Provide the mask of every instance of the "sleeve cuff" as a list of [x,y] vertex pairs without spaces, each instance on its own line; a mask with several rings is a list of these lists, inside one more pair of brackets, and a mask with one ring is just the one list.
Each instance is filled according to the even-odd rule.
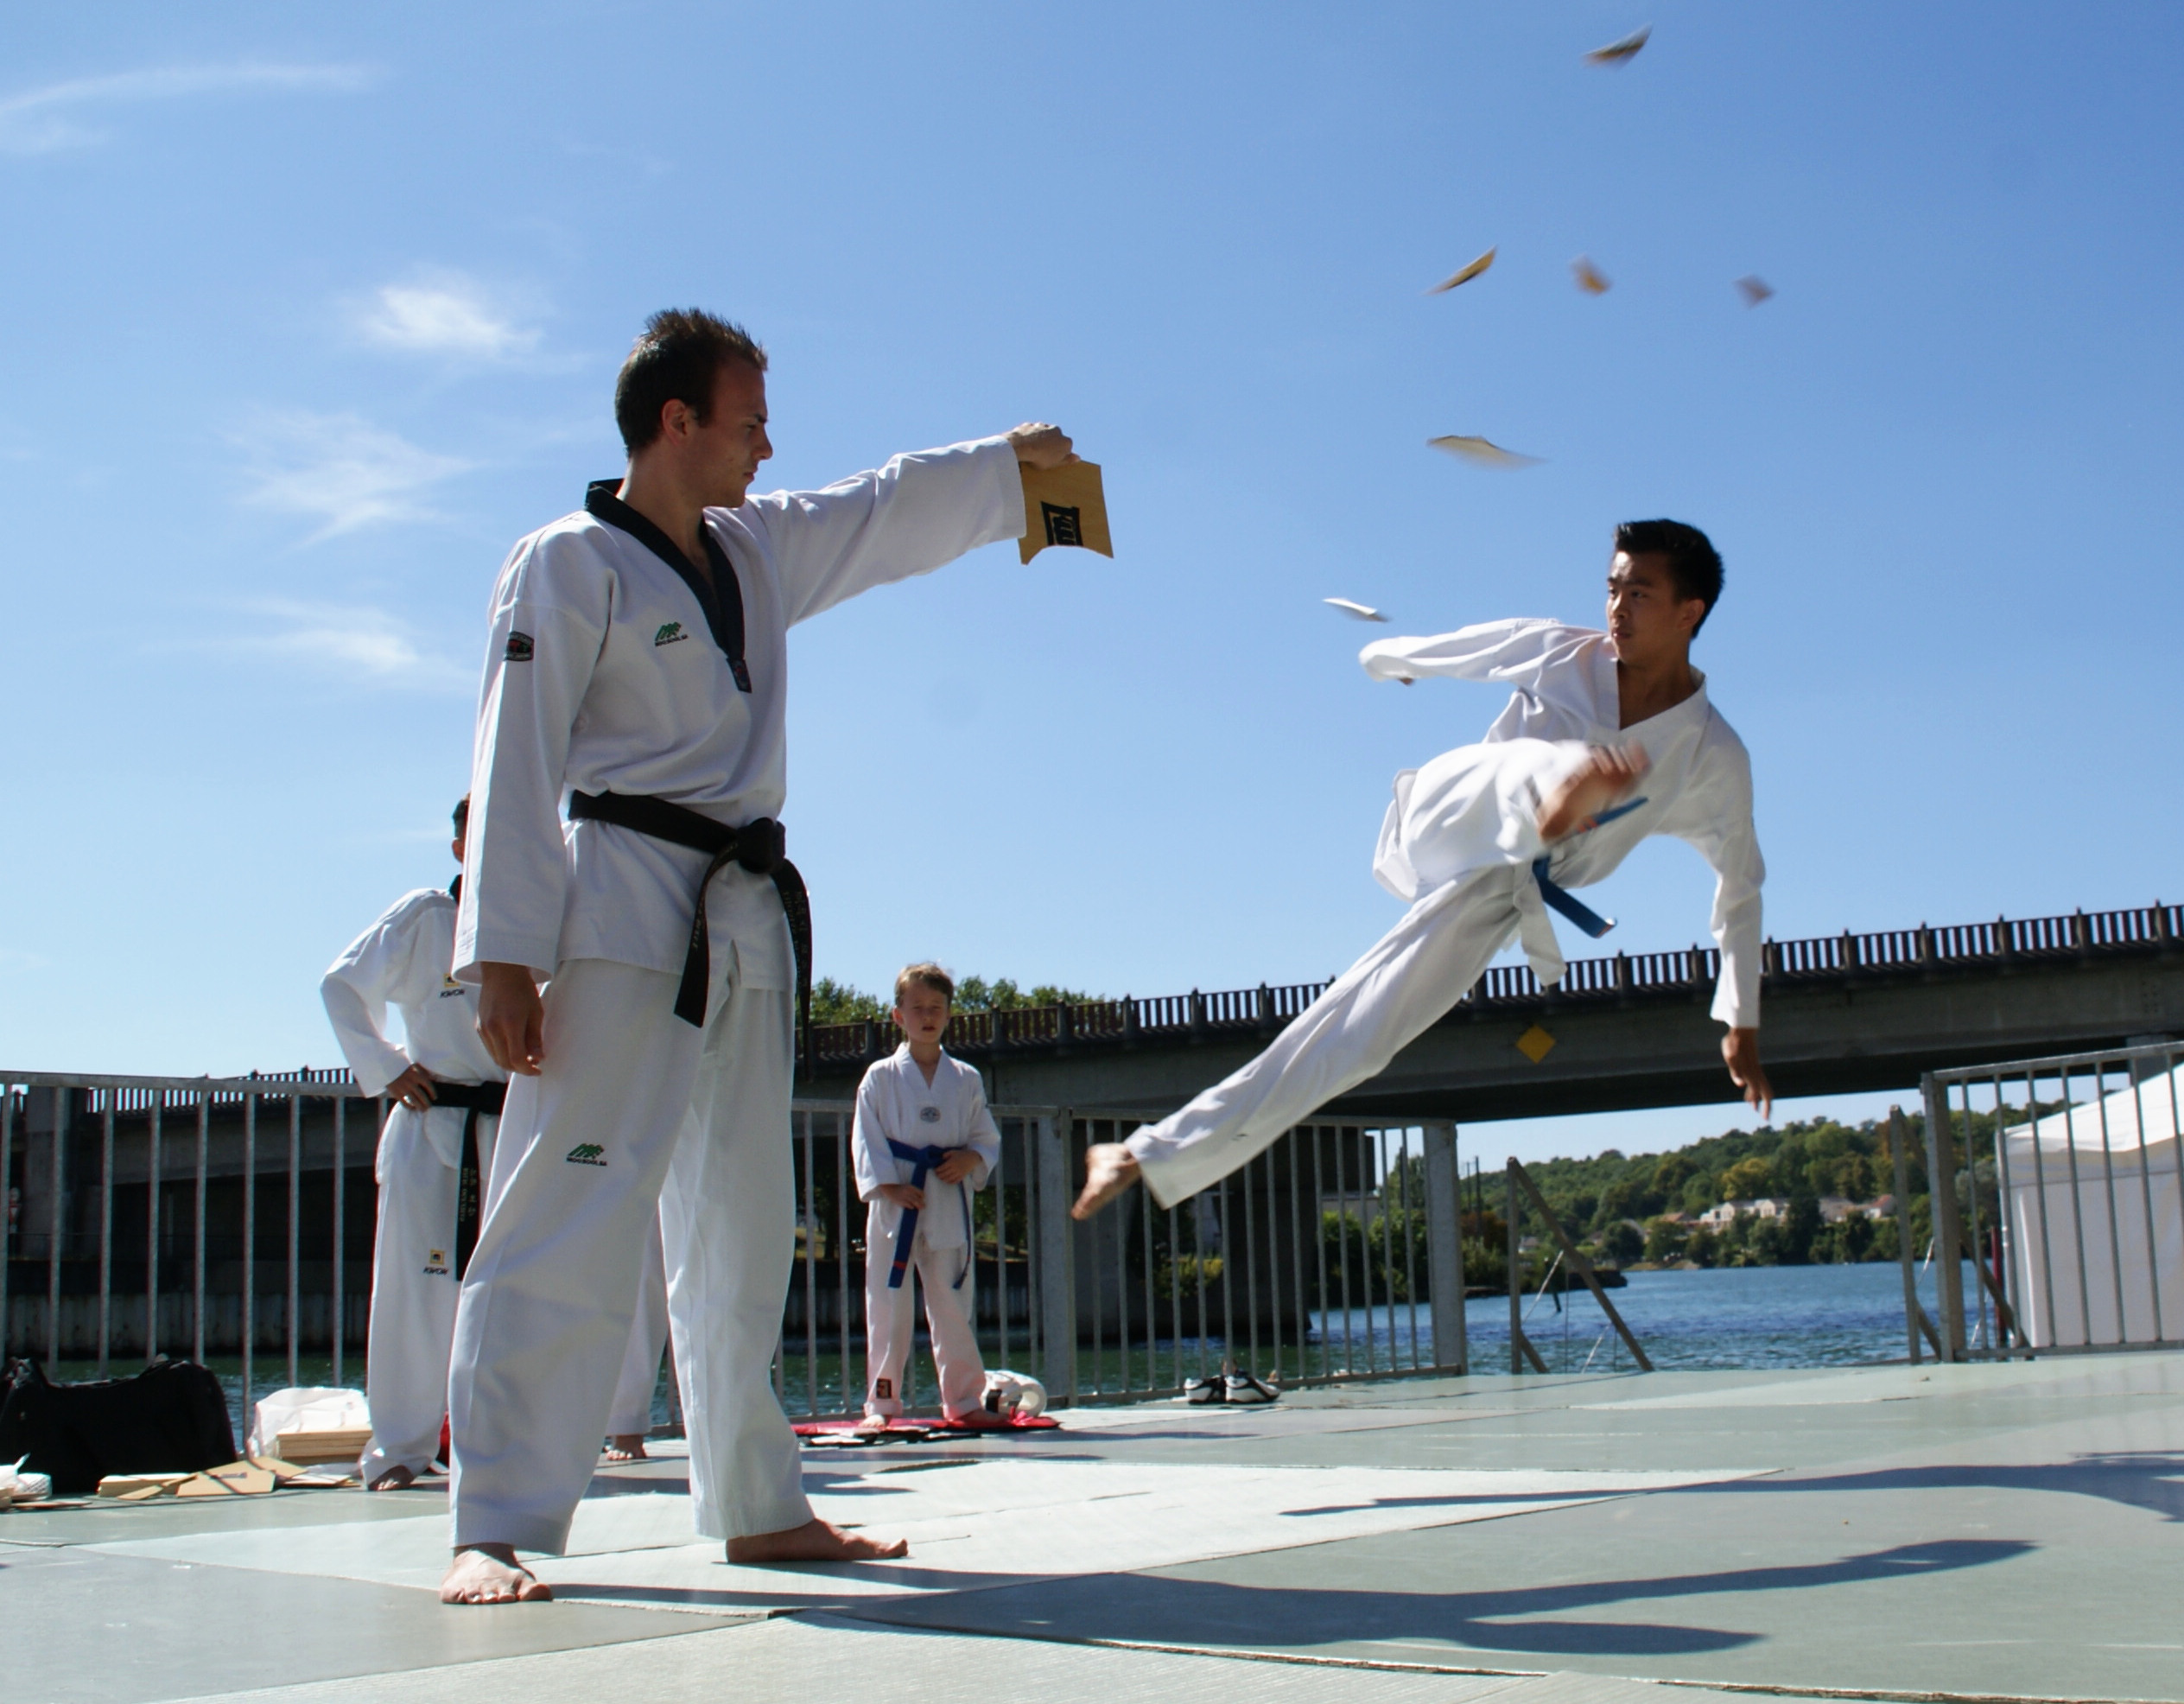
[[485,963],[506,963],[524,965],[540,981],[551,977],[558,959],[558,935],[531,937],[511,931],[479,932],[466,951],[460,950],[451,973],[459,982],[475,986],[483,981],[479,967]]

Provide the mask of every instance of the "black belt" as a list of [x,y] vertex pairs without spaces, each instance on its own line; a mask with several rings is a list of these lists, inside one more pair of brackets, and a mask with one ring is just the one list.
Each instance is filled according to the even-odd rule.
[[569,817],[606,822],[708,854],[710,860],[698,886],[689,942],[674,1008],[675,1015],[695,1027],[703,1025],[710,975],[709,939],[704,894],[708,883],[731,862],[771,880],[784,906],[797,960],[798,1047],[808,1057],[811,991],[812,934],[809,893],[799,871],[784,855],[786,836],[779,822],[761,817],[736,830],[670,801],[650,796],[573,792],[569,806]]
[[488,1082],[472,1084],[435,1080],[433,1084],[435,1107],[467,1109],[498,1116],[503,1110],[508,1085],[504,1082]]
[[466,1110],[459,1173],[454,1272],[460,1282],[476,1245],[481,1214],[482,1190],[477,1135],[480,1115],[498,1116],[503,1110],[507,1088],[505,1082],[491,1082],[471,1084],[434,1082],[434,1107]]

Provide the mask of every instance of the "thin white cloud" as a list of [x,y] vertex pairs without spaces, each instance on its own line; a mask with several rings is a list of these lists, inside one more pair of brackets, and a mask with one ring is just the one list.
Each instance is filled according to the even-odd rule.
[[257,506],[318,518],[322,523],[310,543],[380,522],[436,518],[422,493],[471,465],[462,460],[430,452],[351,414],[325,415],[290,412],[268,415],[241,438],[252,483],[246,499]]
[[214,649],[303,664],[314,671],[368,686],[438,691],[470,690],[476,685],[476,669],[423,649],[400,620],[384,610],[368,606],[340,606],[269,599],[244,607],[271,625],[271,631],[229,635],[210,643]]
[[442,354],[490,360],[530,353],[540,340],[537,329],[517,324],[511,308],[498,302],[478,282],[457,273],[434,273],[410,283],[383,285],[358,308],[356,326],[366,340],[381,347],[410,353]]
[[157,101],[243,92],[355,91],[369,85],[374,73],[366,67],[335,64],[291,64],[245,61],[222,65],[173,66],[64,81],[0,98],[0,152],[34,155],[87,146],[106,140],[109,135],[92,120],[99,111]]

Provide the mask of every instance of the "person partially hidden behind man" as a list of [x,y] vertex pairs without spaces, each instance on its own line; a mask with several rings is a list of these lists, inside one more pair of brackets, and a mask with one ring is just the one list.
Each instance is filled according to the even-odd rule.
[[[325,974],[320,989],[330,1024],[361,1092],[393,1100],[376,1150],[377,1216],[366,1358],[371,1437],[359,1466],[370,1491],[402,1490],[424,1475],[440,1452],[459,1285],[476,1238],[506,1078],[476,1031],[473,990],[450,976],[460,876],[447,888],[422,888],[405,894],[347,947]],[[454,806],[452,850],[458,863],[463,859],[470,800],[466,797]],[[404,1039],[399,1047],[384,1033],[388,1006],[401,1014]]]
[[817,1519],[803,1491],[797,1446],[768,1377],[795,1249],[790,1097],[797,984],[790,917],[803,912],[802,881],[782,859],[787,628],[860,593],[1024,531],[1022,473],[1070,460],[1070,441],[1048,424],[908,455],[817,492],[747,494],[770,454],[764,351],[740,328],[700,311],[653,316],[621,371],[614,401],[628,468],[590,488],[582,508],[518,543],[495,588],[473,760],[473,817],[454,973],[479,989],[479,1031],[512,1078],[491,1200],[458,1309],[452,1396],[454,1556],[441,1592],[450,1604],[530,1600],[550,1596],[515,1552],[560,1553],[590,1473],[630,1323],[649,1217],[659,1203],[676,1368],[688,1428],[695,1523],[736,1562],[898,1557],[907,1549]]

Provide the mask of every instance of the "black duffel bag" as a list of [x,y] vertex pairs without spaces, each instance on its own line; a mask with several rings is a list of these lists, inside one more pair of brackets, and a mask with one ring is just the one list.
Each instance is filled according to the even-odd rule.
[[58,1384],[49,1382],[35,1361],[11,1361],[0,1378],[0,1461],[13,1462],[26,1455],[28,1470],[50,1475],[56,1494],[93,1492],[101,1477],[116,1473],[193,1472],[225,1465],[238,1459],[224,1393],[214,1374],[200,1364],[162,1359],[130,1377]]

